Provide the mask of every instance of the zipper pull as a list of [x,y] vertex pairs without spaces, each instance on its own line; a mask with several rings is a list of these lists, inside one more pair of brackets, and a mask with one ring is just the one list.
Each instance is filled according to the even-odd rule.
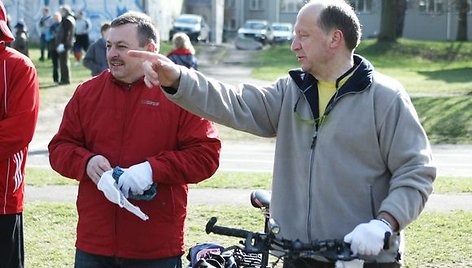
[[315,131],[314,135],[312,139],[311,148],[313,149],[315,145],[317,139],[317,135],[318,131]]

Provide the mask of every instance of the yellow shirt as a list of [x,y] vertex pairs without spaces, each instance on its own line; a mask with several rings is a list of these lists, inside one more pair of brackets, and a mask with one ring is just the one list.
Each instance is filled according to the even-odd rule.
[[327,105],[329,101],[334,95],[336,92],[336,82],[328,82],[318,81],[318,86],[319,106],[319,113],[320,117],[323,115]]
[[350,70],[350,73],[342,78],[339,82],[338,84],[338,88],[336,88],[336,82],[330,82],[318,81],[317,84],[318,88],[319,108],[319,113],[320,117],[323,115],[326,108],[330,100],[335,94],[337,90],[338,89],[343,86],[346,82],[352,75],[352,70]]

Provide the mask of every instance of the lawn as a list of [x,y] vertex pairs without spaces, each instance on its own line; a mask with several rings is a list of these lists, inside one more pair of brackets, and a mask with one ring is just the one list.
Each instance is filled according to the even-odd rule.
[[[463,95],[472,94],[472,42],[438,41],[417,41],[405,39],[401,39],[396,43],[377,43],[376,40],[368,39],[362,41],[356,53],[366,58],[374,65],[375,69],[399,80],[411,94],[422,95],[441,95],[448,94]],[[252,75],[260,79],[273,80],[286,74],[288,70],[300,67],[289,45],[271,47],[263,51],[260,56],[250,63],[254,68]]]
[[[472,267],[472,221],[472,212],[460,211],[438,213],[424,212],[419,219],[409,226],[406,231],[407,251],[405,259],[406,267]],[[31,267],[41,268],[58,267],[73,267],[75,228],[77,217],[74,203],[53,203],[35,202],[27,203],[24,214],[25,220],[25,244],[26,266]],[[185,231],[186,231],[185,242],[187,247],[204,242],[213,242],[228,246],[238,243],[238,239],[224,237],[213,235],[207,235],[204,230],[205,224],[211,216],[218,216],[218,225],[241,228],[253,231],[261,231],[263,223],[259,211],[249,205],[241,206],[222,205],[218,206],[200,205],[189,205]]]

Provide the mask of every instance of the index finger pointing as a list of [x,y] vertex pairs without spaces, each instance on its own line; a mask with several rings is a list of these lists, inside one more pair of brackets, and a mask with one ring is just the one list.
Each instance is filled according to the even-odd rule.
[[139,58],[146,60],[152,61],[158,59],[158,54],[154,53],[154,52],[138,50],[129,50],[128,53],[129,56]]

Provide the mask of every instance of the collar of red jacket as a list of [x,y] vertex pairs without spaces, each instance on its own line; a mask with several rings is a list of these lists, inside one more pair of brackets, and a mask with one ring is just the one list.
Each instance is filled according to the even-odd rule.
[[168,55],[168,56],[173,54],[184,55],[192,54],[190,50],[188,49],[175,49],[171,51]]

